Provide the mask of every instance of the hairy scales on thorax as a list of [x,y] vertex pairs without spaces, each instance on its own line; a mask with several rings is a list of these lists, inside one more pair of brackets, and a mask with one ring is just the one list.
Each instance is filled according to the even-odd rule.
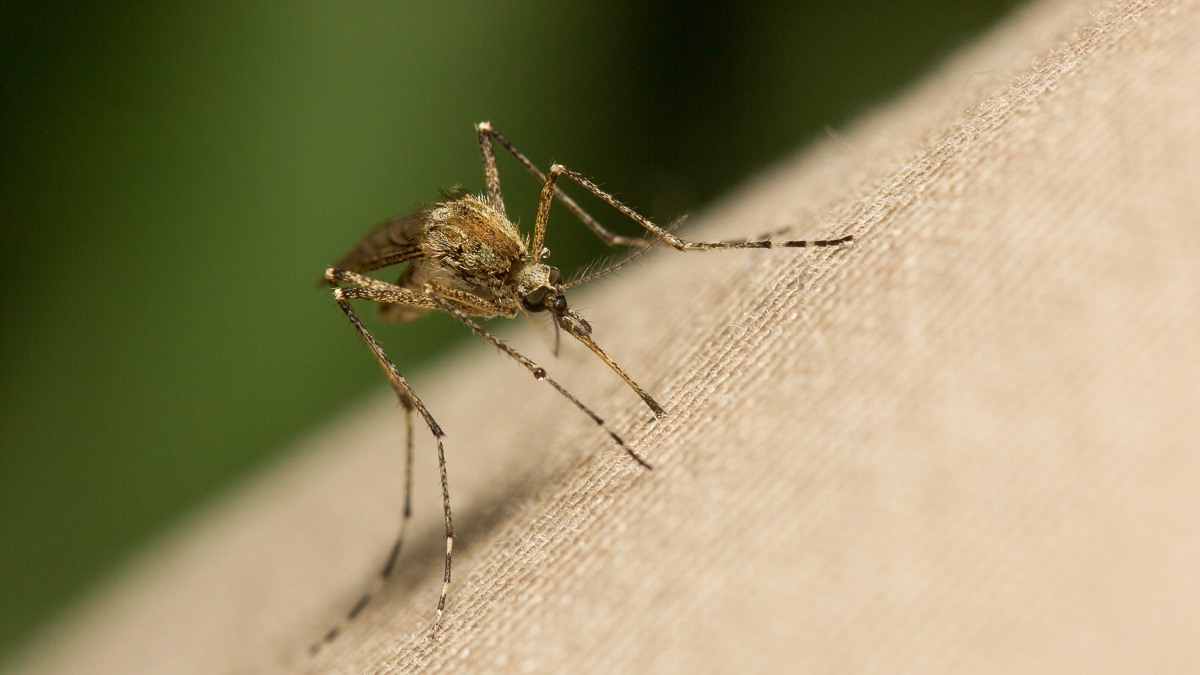
[[526,247],[515,226],[503,215],[474,195],[460,192],[455,198],[437,205],[429,211],[423,248],[430,263],[444,269],[466,285],[489,290],[495,296],[516,278],[529,258]]

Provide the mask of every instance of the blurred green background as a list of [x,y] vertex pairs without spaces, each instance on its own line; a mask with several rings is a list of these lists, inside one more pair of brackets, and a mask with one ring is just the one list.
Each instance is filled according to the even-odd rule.
[[[751,173],[892,94],[1011,10],[1015,0],[828,1],[703,4],[649,0],[462,2],[57,3],[8,1],[0,5],[2,142],[0,164],[1,249],[9,280],[0,301],[0,656],[153,536],[385,380],[333,303],[313,283],[367,229],[457,184],[479,191],[484,183],[472,123],[487,119],[543,167],[555,159],[596,179],[636,208],[663,221],[701,206]],[[404,371],[467,336],[448,320],[433,318],[376,332]],[[548,243],[565,274],[605,251],[582,227],[552,227]],[[509,213],[531,223],[538,186],[510,159],[500,159]],[[597,206],[603,221],[631,235],[638,231]]]

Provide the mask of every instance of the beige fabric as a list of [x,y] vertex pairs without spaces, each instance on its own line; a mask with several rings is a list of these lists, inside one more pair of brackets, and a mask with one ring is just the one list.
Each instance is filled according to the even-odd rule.
[[539,339],[516,329],[511,338],[627,435],[656,464],[653,473],[639,469],[575,410],[492,349],[481,346],[416,378],[416,387],[445,428],[459,541],[447,626],[434,640],[425,639],[440,582],[440,518],[432,442],[419,438],[417,519],[399,577],[335,644],[312,659],[304,651],[364,589],[398,525],[400,420],[394,403],[381,397],[310,442],[305,451],[162,545],[27,658],[21,673],[472,672],[1194,672],[1200,662],[1200,159],[1200,7],[1193,1],[1089,5],[1073,0],[1032,6],[898,102],[779,168],[708,213],[690,233],[737,237],[795,224],[798,236],[854,232],[859,241],[847,250],[680,254],[664,251],[647,264],[576,297],[602,344],[673,413],[657,424],[624,385],[581,348],[551,363]]

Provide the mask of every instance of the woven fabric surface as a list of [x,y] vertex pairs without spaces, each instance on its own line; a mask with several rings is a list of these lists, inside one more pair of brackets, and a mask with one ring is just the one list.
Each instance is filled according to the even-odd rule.
[[691,239],[749,236],[786,227],[797,238],[854,233],[856,243],[840,249],[688,253],[661,250],[645,263],[573,297],[603,345],[671,414],[657,422],[621,381],[581,347],[551,359],[542,336],[515,328],[505,335],[630,439],[656,468],[642,470],[569,404],[489,347],[477,346],[413,380],[444,429],[458,538],[448,614],[436,637],[426,637],[441,581],[441,513],[432,440],[418,436],[416,515],[399,573],[337,640],[312,657],[306,651],[369,584],[399,522],[402,422],[394,401],[382,396],[310,440],[302,451],[165,541],[13,666],[20,673],[775,672],[1190,672],[1200,659],[1200,216],[1200,3],[1188,1],[1093,3],[1063,0],[1031,5],[892,103],[767,173],[688,224]]

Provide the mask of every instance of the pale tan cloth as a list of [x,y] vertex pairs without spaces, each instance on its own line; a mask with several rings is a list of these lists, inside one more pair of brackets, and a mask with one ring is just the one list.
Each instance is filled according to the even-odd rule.
[[510,337],[634,442],[657,468],[639,469],[569,404],[492,349],[481,345],[414,380],[444,428],[459,539],[449,613],[437,638],[425,638],[440,585],[442,539],[433,447],[426,434],[418,438],[417,517],[398,577],[335,643],[312,658],[305,651],[366,588],[398,525],[401,422],[394,402],[382,396],[308,443],[304,451],[168,541],[43,644],[17,673],[478,672],[654,672],[1171,673],[1200,671],[1200,6],[1195,2],[1091,4],[1068,0],[1031,6],[898,101],[775,170],[698,219],[690,236],[744,236],[791,225],[800,237],[854,232],[859,241],[842,251],[668,252],[573,299],[596,328],[596,338],[672,412],[660,423],[605,366],[578,347],[553,361],[540,338],[515,329]]

